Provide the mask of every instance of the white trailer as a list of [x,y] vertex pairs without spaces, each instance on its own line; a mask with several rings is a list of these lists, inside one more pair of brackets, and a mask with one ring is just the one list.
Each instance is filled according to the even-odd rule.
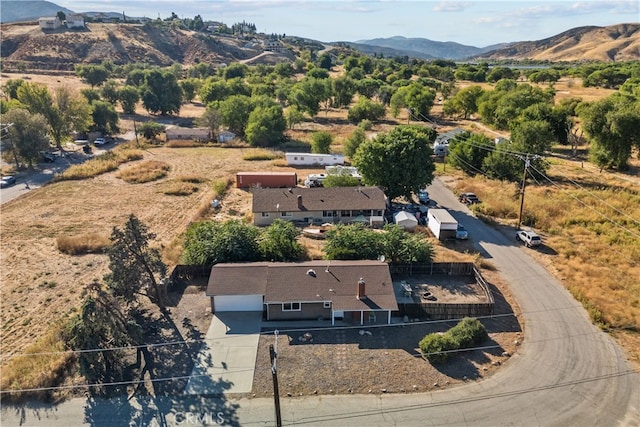
[[311,153],[287,152],[285,154],[288,166],[314,166],[312,165],[323,166],[340,165],[344,164],[344,156],[341,154],[323,154]]
[[427,215],[427,225],[437,239],[442,240],[456,237],[456,233],[458,224],[451,214],[445,209],[429,209]]

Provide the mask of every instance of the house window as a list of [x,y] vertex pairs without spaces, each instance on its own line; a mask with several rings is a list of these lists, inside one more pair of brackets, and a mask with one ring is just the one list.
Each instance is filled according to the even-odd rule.
[[331,301],[325,301],[323,305],[324,308],[326,309],[330,309],[331,307]]
[[337,211],[323,211],[323,217],[336,217],[337,215]]
[[293,302],[291,303],[283,303],[282,306],[282,311],[301,311],[301,304],[298,302]]
[[291,217],[292,215],[292,213],[290,212],[284,211],[280,213],[281,217]]
[[271,215],[267,212],[262,212],[261,215],[263,217],[268,217]]
[[374,210],[374,216],[381,216],[383,215],[383,211],[381,210]]
[[344,217],[351,217],[351,211],[347,210],[348,211],[341,211],[341,216]]

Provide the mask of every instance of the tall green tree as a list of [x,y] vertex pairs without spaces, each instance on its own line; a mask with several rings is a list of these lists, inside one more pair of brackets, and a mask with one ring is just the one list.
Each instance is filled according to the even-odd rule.
[[257,240],[258,245],[262,258],[269,261],[298,261],[304,252],[303,248],[297,240],[300,234],[300,230],[291,222],[280,219],[276,219],[271,225],[262,230]]
[[241,136],[245,135],[246,128],[248,124],[250,112],[253,111],[254,105],[250,97],[243,95],[233,95],[217,103],[212,104],[219,112],[222,119],[222,123],[227,126],[229,130]]
[[49,142],[46,135],[46,120],[39,114],[31,114],[26,110],[19,108],[15,108],[2,115],[1,123],[13,123],[8,129],[8,138],[12,144],[12,148],[17,169],[20,167],[20,161],[25,162],[31,168],[36,161],[36,164],[40,156],[40,152],[49,148]]
[[185,237],[183,256],[183,263],[193,265],[210,265],[225,262],[248,262],[260,259],[260,251],[257,241],[260,231],[257,227],[237,220],[222,222],[205,221],[191,224],[188,228]]
[[159,284],[166,276],[167,268],[161,258],[160,252],[154,248],[150,247],[150,243],[156,236],[132,213],[122,229],[114,227],[110,239],[112,244],[108,251],[110,273],[105,276],[105,282],[114,295],[123,298],[126,302],[130,303],[136,300],[138,295],[143,294],[156,303],[161,309],[165,308],[164,296]]
[[111,78],[105,82],[100,91],[100,93],[103,99],[111,103],[111,104],[115,104],[118,100],[119,87],[117,82]]
[[325,131],[319,131],[312,134],[311,148],[313,153],[328,154],[330,153],[331,144],[333,140],[333,136],[329,132]]
[[140,88],[141,98],[144,106],[147,111],[151,113],[163,115],[179,113],[183,96],[182,90],[174,73],[169,70],[162,71],[157,69],[152,69],[145,72],[144,82]]
[[333,96],[333,106],[339,108],[348,107],[352,101],[356,91],[356,86],[355,81],[350,78],[346,76],[342,76],[331,80]]
[[375,102],[365,97],[361,97],[348,111],[348,120],[355,123],[358,123],[363,120],[377,121],[384,117],[386,113],[386,109],[382,103]]
[[355,153],[357,149],[366,139],[366,135],[364,130],[358,127],[359,128],[354,129],[347,139],[344,144],[344,153],[347,157],[351,158]]
[[435,168],[432,157],[433,151],[431,147],[436,137],[436,130],[419,126],[409,125],[405,126],[397,126],[389,132],[379,135],[374,139],[363,142],[359,147],[354,155],[353,162],[362,176],[365,184],[382,186],[387,196],[392,200],[397,197],[404,196],[411,200],[412,195],[432,182]]
[[483,173],[482,169],[484,160],[495,148],[495,144],[487,136],[480,134],[476,134],[469,132],[464,132],[451,140],[449,144],[449,153],[447,160],[449,164],[462,170],[466,173],[473,176],[479,173]]
[[289,99],[290,103],[298,107],[299,110],[307,112],[312,117],[318,114],[320,110],[320,104],[328,99],[331,95],[330,79],[324,79],[308,78],[308,77],[293,85]]
[[135,107],[140,98],[138,90],[135,86],[128,85],[121,88],[118,92],[118,98],[125,114],[135,114]]
[[211,107],[207,107],[204,113],[196,120],[196,124],[199,126],[208,128],[211,132],[213,141],[217,140],[218,135],[220,126],[222,121],[220,113],[215,109]]
[[91,108],[87,101],[80,94],[74,94],[65,86],[55,87],[53,96],[45,86],[36,84],[24,83],[18,90],[18,99],[32,114],[41,114],[47,122],[47,131],[59,150],[62,150],[62,142],[69,138],[72,131],[85,131],[89,128],[91,121]]
[[75,69],[77,75],[80,77],[94,88],[95,86],[99,86],[105,82],[109,78],[110,74],[109,70],[105,66],[101,65],[86,65],[77,65]]
[[400,87],[393,95],[390,102],[392,116],[397,117],[401,108],[407,108],[411,113],[413,120],[426,121],[434,104],[435,96],[435,91],[429,87],[425,87],[416,83],[412,83],[407,86]]
[[247,142],[252,146],[259,147],[267,147],[276,145],[284,140],[284,132],[286,128],[286,123],[281,106],[276,106],[264,107],[260,106],[256,107],[249,115],[246,131]]
[[107,135],[115,134],[119,132],[119,118],[118,114],[115,110],[113,104],[103,101],[95,101],[91,104],[92,110],[93,124],[92,129]]
[[446,100],[443,106],[443,112],[448,116],[457,115],[464,119],[468,119],[473,114],[477,113],[479,101],[484,93],[483,89],[479,86],[474,85],[460,90],[455,96]]
[[592,160],[601,168],[615,168],[621,170],[626,170],[630,167],[628,163],[633,147],[640,151],[640,99],[622,94],[615,94],[607,98],[597,101],[578,105],[577,110],[584,130],[589,136],[591,141],[590,154]]

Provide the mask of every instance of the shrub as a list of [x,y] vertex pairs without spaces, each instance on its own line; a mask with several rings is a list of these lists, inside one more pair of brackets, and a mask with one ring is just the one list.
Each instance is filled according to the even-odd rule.
[[330,153],[330,147],[333,140],[333,136],[329,132],[323,131],[317,131],[312,136],[311,148],[312,146],[312,153],[326,154]]
[[464,318],[459,323],[444,334],[438,333],[427,334],[419,343],[420,349],[424,357],[432,363],[442,363],[447,361],[450,355],[449,351],[454,350],[469,348],[479,343],[488,336],[485,328],[480,321],[474,318]]
[[456,344],[451,335],[434,333],[426,336],[419,342],[419,346],[422,353],[431,363],[443,363],[448,360],[450,353],[446,352],[456,349]]

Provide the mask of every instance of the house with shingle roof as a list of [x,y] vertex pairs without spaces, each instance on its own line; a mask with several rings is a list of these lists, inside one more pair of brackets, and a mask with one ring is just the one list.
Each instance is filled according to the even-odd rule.
[[329,261],[323,260],[297,263],[271,262],[241,263],[227,263],[217,264],[212,267],[206,293],[211,299],[212,313],[231,311],[262,311],[265,320],[302,320],[331,319],[333,325],[337,319],[362,325],[367,324],[391,324],[391,314],[398,309],[388,264],[381,261]]
[[268,188],[257,188],[253,190],[252,212],[254,225],[263,226],[270,225],[276,218],[308,224],[313,223],[338,223],[361,222],[374,226],[383,225],[387,199],[383,191],[378,187],[368,187],[359,186],[355,187],[306,188],[294,187],[286,189]]

